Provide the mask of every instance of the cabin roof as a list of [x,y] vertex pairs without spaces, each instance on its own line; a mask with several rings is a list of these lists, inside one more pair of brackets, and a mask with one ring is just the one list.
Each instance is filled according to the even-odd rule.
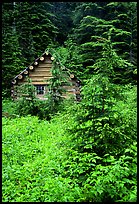
[[[39,63],[39,61],[43,62],[42,58],[43,59],[45,56],[51,57],[52,62],[55,58],[52,54],[51,51],[47,50],[41,55],[41,56],[37,58],[30,64],[29,63],[29,67],[28,65],[24,70],[14,77],[12,81],[12,85],[15,85],[18,81],[19,80],[20,80],[19,76],[22,75],[24,75],[25,72],[31,70],[29,69],[32,65],[34,68],[35,70],[35,67],[39,64],[35,65],[35,63]],[[66,71],[70,74],[71,74],[71,71],[69,69],[62,65],[60,61],[57,61],[57,63],[61,65],[62,69]],[[79,78],[78,81],[80,81]]]

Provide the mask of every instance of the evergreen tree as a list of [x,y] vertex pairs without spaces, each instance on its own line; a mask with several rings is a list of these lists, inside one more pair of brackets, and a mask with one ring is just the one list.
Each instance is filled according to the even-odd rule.
[[16,2],[15,9],[16,7],[16,30],[18,34],[19,38],[19,42],[20,48],[22,51],[22,56],[23,56],[25,60],[24,63],[26,67],[30,62],[34,60],[35,54],[34,43],[32,33],[31,16],[31,4],[27,2]]
[[[103,72],[104,75],[111,77],[111,82],[117,83],[120,84],[130,83],[131,81],[130,75],[132,71],[133,65],[127,60],[123,59],[117,55],[116,51],[113,47],[113,44],[111,40],[112,33],[115,28],[111,28],[108,32],[108,40],[104,38],[98,38],[99,44],[101,40],[101,43],[103,50],[101,53],[102,58],[96,60],[95,64],[91,67],[89,68],[93,68],[95,71],[95,73],[99,72]],[[105,66],[108,69],[106,70],[105,71]]]
[[[48,47],[56,47],[63,56],[64,65],[74,72],[80,79],[90,78],[90,74],[94,73],[92,66],[101,56],[102,42],[99,38],[107,38],[110,27],[113,28],[111,35],[112,46],[121,57],[134,65],[128,69],[124,69],[124,72],[117,68],[117,73],[120,77],[127,78],[124,83],[133,81],[131,80],[136,78],[137,54],[137,6],[136,2],[65,2],[13,2],[11,3],[3,3],[2,8],[2,34],[3,76],[3,88],[10,87],[9,80],[10,79],[21,71],[23,66],[26,66],[36,58],[41,55],[44,50]],[[63,45],[60,49],[59,45]]]
[[24,59],[22,55],[21,49],[19,43],[19,36],[17,35],[15,21],[15,12],[14,3],[3,3],[2,8],[2,52],[2,83],[3,93],[7,95],[5,96],[9,96],[10,95],[11,81],[14,76],[21,70],[23,69],[23,63]]
[[41,55],[41,53],[50,45],[52,45],[57,42],[55,40],[58,30],[57,32],[57,28],[54,24],[51,19],[51,4],[48,2],[33,2],[31,8],[31,22],[32,32],[33,44],[35,51],[36,55]]
[[73,12],[75,7],[77,3],[75,2],[52,2],[52,13],[53,15],[52,20],[55,25],[58,29],[58,32],[56,37],[56,41],[58,41],[62,46],[64,43],[65,40],[66,42],[69,32],[70,34],[73,25],[72,18],[72,12]]
[[[133,35],[131,30],[127,29],[128,22],[127,24],[123,19],[124,16],[130,16],[131,21],[133,22],[132,18],[135,19],[135,14],[132,12],[130,12],[130,15],[126,15],[125,12],[130,9],[127,9],[127,4],[116,2],[113,2],[105,4],[91,4],[98,12],[94,12],[92,7],[92,11],[89,3],[82,4],[76,8],[78,12],[75,15],[75,21],[76,25],[71,36],[72,39],[78,43],[79,47],[79,54],[81,59],[80,63],[82,63],[83,67],[81,78],[84,79],[88,78],[92,71],[88,68],[93,65],[98,58],[100,58],[101,43],[97,39],[98,37],[107,38],[108,34],[110,28],[113,28],[113,32],[111,34],[111,39],[113,46],[121,57],[127,60],[132,63],[135,55],[135,47],[133,46],[137,43],[133,43],[136,39],[132,37]],[[126,69],[124,75],[128,78],[129,76],[131,83],[133,74],[135,68],[131,67],[127,71]],[[113,10],[108,10],[109,6],[113,8]],[[133,4],[131,8],[135,8],[135,4]],[[87,11],[91,11],[93,12],[85,12]],[[136,24],[134,19],[134,25]],[[104,18],[99,18],[102,16]],[[134,33],[135,31],[137,29],[134,29]],[[99,6],[102,5],[103,7]],[[120,73],[120,68],[119,71]]]
[[136,44],[137,32],[137,26],[136,28],[137,22],[137,6],[136,2],[109,2],[105,7],[107,14],[105,15],[105,19],[111,21],[114,26],[119,32],[114,36],[113,41],[118,42],[120,43],[115,44],[115,47],[120,55],[131,62],[131,63],[136,64],[137,56],[136,57],[137,52],[135,44]]
[[17,30],[20,35],[19,42],[22,49],[22,53],[25,58],[26,59],[27,59],[26,63],[30,62],[42,54],[47,47],[49,45],[55,43],[55,38],[57,33],[57,29],[51,19],[52,18],[51,11],[51,5],[49,2],[43,3],[45,2],[30,2],[32,3],[26,2],[18,2],[20,3],[16,3],[17,7],[17,22],[18,28]]
[[[75,149],[80,153],[89,152],[87,153],[95,152],[99,156],[103,156],[108,153],[117,156],[121,155],[121,147],[124,148],[128,147],[130,144],[130,140],[134,140],[134,133],[130,138],[128,132],[130,128],[129,128],[128,124],[124,130],[121,129],[122,119],[120,116],[120,112],[116,112],[115,107],[116,101],[124,97],[120,91],[121,87],[119,85],[112,83],[115,82],[115,67],[119,67],[124,70],[127,66],[131,66],[130,63],[118,56],[115,51],[112,47],[111,39],[111,35],[112,29],[110,29],[108,39],[102,39],[102,55],[94,64],[92,68],[94,68],[95,72],[86,82],[82,89],[82,101],[79,105],[80,112],[76,116],[76,128],[75,125],[71,131],[75,133],[75,137],[73,139],[75,143]],[[121,131],[121,136],[118,135],[116,130]],[[126,126],[126,124],[123,125]]]

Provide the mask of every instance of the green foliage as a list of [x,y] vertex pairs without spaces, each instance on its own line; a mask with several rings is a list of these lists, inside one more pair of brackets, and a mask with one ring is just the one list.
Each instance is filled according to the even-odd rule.
[[104,17],[108,20],[113,19],[113,24],[116,28],[122,30],[118,34],[114,36],[114,41],[119,41],[119,46],[118,44],[117,48],[124,58],[128,59],[129,61],[135,65],[136,64],[135,59],[136,53],[136,49],[134,45],[135,45],[137,32],[136,31],[136,26],[137,20],[136,22],[137,16],[137,6],[136,2],[132,2],[126,3],[128,2],[122,2],[118,4],[116,3],[118,2],[111,2],[106,5],[105,8],[107,11],[108,12],[106,16]]
[[108,155],[103,157],[105,158],[100,162],[104,162],[108,164],[106,165],[98,164],[88,176],[86,180],[83,185],[84,193],[85,196],[87,201],[99,202],[114,201],[124,201],[124,202],[133,200],[136,201],[137,191],[136,187],[137,183],[136,177],[137,169],[136,164],[137,166],[137,161],[133,158],[136,157],[136,143],[134,143],[133,145],[132,143],[130,150],[128,149],[127,148],[126,152],[130,151],[133,152],[132,156],[129,156],[126,154],[122,156],[117,160],[112,156]]
[[51,100],[46,100],[42,101],[37,98],[36,99],[35,92],[35,87],[30,83],[27,84],[24,84],[19,86],[18,89],[19,98],[15,101],[13,102],[16,104],[15,111],[17,115],[22,116],[32,115],[33,116],[37,116],[41,119],[45,119],[49,120],[51,118],[50,116],[52,113],[52,109],[50,109]]
[[[87,122],[78,119],[86,120],[89,115],[89,108],[87,109],[91,95],[94,89],[92,84],[88,82],[84,88],[84,91],[90,85],[89,89],[93,90],[90,94],[89,90],[86,95],[84,94],[83,102],[77,103],[66,100],[63,105],[63,112],[56,115],[50,122],[41,120],[36,117],[30,116],[12,119],[8,118],[2,118],[3,130],[3,170],[2,168],[3,181],[2,196],[3,202],[79,202],[135,202],[137,199],[137,156],[136,131],[137,126],[136,121],[136,87],[126,85],[122,90],[122,97],[113,102],[115,104],[112,108],[115,114],[111,115],[110,121],[116,123],[114,130],[110,129],[120,141],[117,144],[117,148],[121,148],[119,156],[114,153],[115,149],[110,148],[116,144],[110,143],[108,147],[109,151],[106,151],[106,144],[103,140],[96,136],[96,144],[100,145],[99,153],[95,152],[94,148],[88,152],[94,141],[94,137],[88,137],[90,129],[93,124],[91,120]],[[12,106],[8,101],[3,101],[3,111],[10,111]],[[94,120],[96,128],[105,118],[106,125],[110,122],[105,117]],[[84,135],[77,134],[69,131],[78,127],[83,129]],[[77,147],[83,140],[87,151],[82,152]],[[124,146],[120,143],[123,133],[130,138],[125,141]],[[100,111],[102,107],[97,105],[96,100],[94,104]],[[104,130],[101,125],[99,132],[103,132]],[[87,97],[88,104],[85,104],[85,97]],[[118,130],[119,137],[117,137],[115,130]],[[103,156],[100,151],[104,147]],[[91,101],[90,102],[90,111],[92,110]],[[107,130],[104,136],[107,137]],[[106,110],[110,109],[106,106]],[[79,127],[79,122],[82,124]],[[100,88],[96,86],[98,90]],[[95,85],[97,80],[96,78]]]
[[35,88],[32,84],[28,82],[29,83],[18,86],[16,91],[17,91],[18,98],[16,102],[15,101],[16,105],[16,110],[17,114],[21,116],[25,116],[29,114],[34,115],[36,114],[36,101],[35,92]]
[[3,96],[8,97],[10,96],[11,81],[15,75],[16,73],[17,75],[19,71],[23,69],[23,60],[24,60],[22,56],[21,49],[19,43],[19,37],[16,32],[15,21],[14,5],[13,2],[11,3],[6,3],[2,5],[2,27],[3,25],[2,34],[2,82]]
[[14,118],[19,116],[16,114],[16,103],[15,103],[10,99],[3,99],[2,102],[2,117],[9,118]]
[[76,151],[71,150],[67,161],[65,161],[65,178],[67,175],[71,178],[75,180],[82,190],[82,194],[79,201],[82,202],[129,202],[137,200],[137,187],[136,189],[137,181],[137,162],[135,158],[137,158],[137,151],[136,142],[131,145],[129,149],[125,149],[125,154],[118,159],[117,159],[109,154],[105,154],[103,158],[98,156],[93,152],[89,154],[87,153],[79,153]]
[[[70,135],[70,146],[68,154],[68,159],[65,163],[65,175],[68,175],[77,182],[82,189],[83,194],[80,201],[90,202],[117,201],[129,201],[136,200],[136,160],[133,159],[136,158],[136,128],[137,130],[136,122],[137,118],[136,117],[137,110],[136,109],[136,86],[128,85],[124,86],[115,84],[111,82],[110,78],[113,71],[114,63],[118,63],[124,65],[125,62],[121,60],[118,56],[113,53],[111,57],[116,57],[117,60],[110,61],[108,54],[107,50],[104,49],[103,56],[105,59],[104,61],[100,59],[94,64],[94,68],[103,67],[103,69],[98,69],[98,73],[88,80],[86,80],[86,84],[82,87],[82,100],[75,108],[73,119],[74,123],[67,130]],[[133,151],[134,156],[124,154],[129,151]],[[131,167],[129,164],[131,158]],[[124,162],[128,159],[128,163]],[[117,171],[117,174],[114,172]]]
[[[136,115],[137,111],[136,96],[136,87],[126,85],[121,91],[121,86],[109,84],[107,80],[101,76],[102,77],[95,76],[92,80],[88,80],[83,89],[83,98],[81,103],[75,106],[72,115],[73,124],[70,121],[70,127],[67,123],[67,130],[70,134],[69,147],[67,153],[67,159],[65,162],[65,170],[64,175],[67,176],[76,181],[82,190],[82,194],[79,201],[82,202],[132,202],[137,200],[137,187],[136,189],[137,181],[137,144],[136,139],[137,119]],[[104,112],[102,110],[103,105],[101,102],[101,82],[104,86],[104,80],[107,85]],[[118,99],[116,96],[119,91],[121,92]],[[108,91],[112,91],[113,87],[113,95]],[[115,96],[117,100],[114,100]],[[67,115],[64,116],[66,119]],[[101,80],[96,80],[101,78]],[[117,88],[117,91],[114,89]]]
[[79,76],[83,79],[89,78],[90,74],[93,74],[92,70],[89,69],[89,67],[93,66],[97,59],[99,59],[101,55],[101,51],[102,43],[101,39],[108,38],[109,29],[113,28],[113,32],[111,34],[111,41],[114,48],[120,57],[135,65],[126,69],[121,70],[118,66],[116,72],[116,83],[121,83],[118,81],[122,81],[122,83],[130,83],[134,78],[133,72],[136,68],[135,55],[136,57],[136,48],[134,47],[136,39],[136,5],[133,1],[129,4],[125,2],[121,2],[117,4],[117,2],[107,3],[102,4],[98,2],[92,4],[88,3],[82,3],[78,6],[77,6],[75,10],[75,14],[73,18],[74,25],[72,34],[70,35],[70,39],[73,39],[73,42],[78,42],[78,51],[81,59],[80,63],[82,64],[82,73],[84,73]]
[[[105,153],[109,153],[113,155],[121,155],[123,150],[130,144],[130,141],[136,139],[136,107],[133,108],[134,101],[130,104],[132,108],[127,108],[126,105],[128,98],[128,96],[124,94],[124,88],[122,93],[121,88],[117,85],[111,84],[106,77],[100,76],[95,76],[90,80],[88,80],[82,91],[83,98],[79,105],[79,108],[75,119],[77,122],[74,127],[71,127],[71,132],[75,132],[74,133],[73,141],[75,141],[75,148],[79,150],[79,152],[90,152],[94,151],[100,156],[104,155]],[[131,120],[129,119],[130,117],[135,119]],[[131,110],[133,112],[125,112]],[[133,131],[131,131],[131,127],[133,127]],[[135,98],[131,100],[135,100]]]
[[76,201],[76,198],[79,198],[80,194],[80,190],[77,184],[75,187],[74,187],[71,179],[62,177],[63,166],[62,164],[65,159],[66,146],[59,147],[65,143],[67,139],[64,134],[64,129],[58,129],[61,125],[60,120],[52,123],[52,124],[46,121],[39,121],[37,117],[29,116],[27,117],[23,117],[10,120],[3,118],[3,173],[2,171],[3,179],[3,202],[41,202]]
[[[61,2],[40,2],[42,3],[34,2],[14,2],[10,3],[2,3],[2,44],[3,82],[3,93],[6,93],[6,97],[10,95],[10,85],[9,81],[21,71],[36,58],[42,53],[45,48],[50,47],[56,47],[62,50],[62,58],[64,58],[65,63],[64,65],[71,70],[81,79],[85,79],[89,77],[92,72],[86,72],[87,69],[95,63],[96,59],[100,58],[100,53],[101,46],[95,46],[94,41],[92,41],[92,37],[97,36],[101,38],[107,38],[107,33],[110,28],[115,28],[115,30],[112,34],[112,42],[115,49],[121,57],[134,65],[126,74],[127,70],[123,70],[123,74],[121,76],[121,70],[118,70],[117,78],[123,78],[127,77],[126,83],[129,83],[129,79],[136,79],[136,75],[132,72],[136,69],[137,61],[137,8],[136,2],[118,2],[97,2],[93,3],[87,2],[69,2],[65,3]],[[59,45],[65,46],[63,48],[59,47]]]
[[110,28],[107,33],[108,37],[108,39],[96,37],[95,36],[91,37],[97,39],[97,42],[92,45],[93,46],[99,46],[99,43],[102,47],[101,56],[99,59],[97,59],[93,66],[90,66],[87,68],[94,69],[94,72],[97,73],[101,72],[102,73],[110,78],[112,82],[120,84],[122,83],[123,84],[128,83],[131,81],[130,76],[133,72],[133,65],[126,60],[122,59],[117,53],[113,47],[113,44],[111,39],[112,37],[112,32],[115,31],[115,28]]
[[54,77],[49,80],[50,82],[49,89],[53,99],[54,99],[56,103],[56,101],[60,101],[62,98],[62,94],[64,91],[64,89],[62,87],[63,83],[64,85],[68,84],[68,75],[64,69],[64,67],[61,67],[60,61],[59,63],[56,56],[55,57],[55,58],[53,62],[53,65],[51,69],[52,75]]
[[[107,153],[118,156],[122,154],[122,151],[129,146],[130,142],[136,138],[134,130],[131,134],[130,127],[130,122],[127,118],[125,114],[121,114],[120,108],[116,108],[117,106],[117,101],[122,100],[122,107],[123,103],[123,100],[126,100],[126,97],[124,97],[122,87],[113,83],[115,74],[114,73],[114,68],[118,66],[123,68],[128,65],[129,67],[129,63],[119,57],[112,48],[110,39],[112,38],[110,34],[108,40],[102,39],[105,43],[102,43],[103,49],[102,53],[102,57],[98,59],[94,65],[92,66],[97,74],[87,80],[85,85],[82,89],[82,100],[78,107],[80,107],[75,119],[77,121],[76,126],[70,128],[74,134],[73,138],[76,142],[74,148],[81,152],[95,152],[98,156],[102,156]],[[131,125],[136,125],[133,121]]]

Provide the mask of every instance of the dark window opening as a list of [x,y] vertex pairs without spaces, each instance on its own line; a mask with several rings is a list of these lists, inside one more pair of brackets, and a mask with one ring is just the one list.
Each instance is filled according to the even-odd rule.
[[35,87],[37,88],[36,89],[37,95],[43,95],[45,92],[45,86],[39,85]]

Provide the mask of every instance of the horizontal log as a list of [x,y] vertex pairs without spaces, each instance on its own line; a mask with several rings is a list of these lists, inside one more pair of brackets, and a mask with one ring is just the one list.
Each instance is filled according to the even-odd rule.
[[29,77],[44,77],[49,76],[47,77],[52,76],[52,73],[51,73],[47,71],[48,72],[37,72],[31,73],[30,72]]
[[37,68],[41,67],[39,68],[43,67],[50,68],[52,67],[52,64],[45,63],[43,64],[39,64]]
[[[37,70],[33,73],[36,75],[43,74],[44,76],[45,73],[50,74],[48,73],[52,74],[50,70],[46,69],[48,70]],[[32,74],[32,73],[31,72],[31,74]]]
[[[53,77],[47,77],[43,78],[45,77],[40,78],[36,77],[30,77],[33,83],[34,82],[43,82],[44,80],[48,80],[52,78]],[[25,79],[24,81],[26,82],[28,80]]]
[[51,72],[51,69],[49,68],[39,68],[41,67],[37,68],[33,71],[36,72]]
[[[38,82],[34,81],[36,82],[31,82],[31,84],[36,85],[47,85],[51,83],[49,82],[44,81]],[[29,83],[27,82],[18,82],[18,85],[27,84]]]
[[[47,58],[42,62],[44,63],[48,63],[52,64],[52,60],[49,58],[48,60]],[[40,63],[42,63],[41,61]]]
[[42,82],[32,82],[33,85],[49,85],[51,83],[49,82],[46,81]]
[[54,77],[51,76],[42,76],[44,77],[38,76],[30,76],[31,80],[43,80],[44,78],[48,78],[49,79]]

